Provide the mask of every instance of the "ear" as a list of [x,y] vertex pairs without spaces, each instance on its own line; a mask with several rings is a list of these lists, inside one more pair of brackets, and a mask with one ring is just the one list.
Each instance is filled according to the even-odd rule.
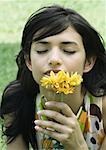
[[24,56],[26,65],[31,72],[32,70],[31,59],[30,61],[28,55],[26,55]]
[[89,57],[91,58],[86,58],[84,67],[84,71],[82,72],[86,73],[90,71],[93,67],[95,63],[96,59],[96,57]]

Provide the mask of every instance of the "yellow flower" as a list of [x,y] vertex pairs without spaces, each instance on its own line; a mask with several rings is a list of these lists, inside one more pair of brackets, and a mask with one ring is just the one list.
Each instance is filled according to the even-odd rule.
[[50,76],[47,76],[46,78],[46,76],[41,79],[41,86],[43,86],[47,88],[49,87],[53,89],[56,93],[62,93],[66,94],[73,93],[75,90],[75,86],[76,86],[80,85],[83,80],[81,76],[76,72],[71,74],[71,77],[68,72],[66,73],[65,74],[64,70],[62,70],[60,71],[56,74],[52,71],[50,72]]

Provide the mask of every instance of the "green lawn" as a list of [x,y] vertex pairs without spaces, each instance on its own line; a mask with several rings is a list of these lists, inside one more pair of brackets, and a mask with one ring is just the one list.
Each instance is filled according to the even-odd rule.
[[[77,11],[87,19],[100,33],[103,37],[106,44],[106,1],[104,0],[1,0],[0,3],[0,95],[1,95],[4,88],[10,81],[15,79],[17,70],[17,67],[15,63],[15,59],[18,52],[20,48],[20,43],[22,32],[22,30],[27,19],[30,15],[32,13],[38,8],[42,6],[53,4],[60,4],[64,6],[67,6],[76,10]],[[3,141],[1,137],[0,139],[0,150],[5,150],[4,139]],[[0,128],[0,136],[1,134],[1,126]],[[0,120],[0,124],[2,123]]]

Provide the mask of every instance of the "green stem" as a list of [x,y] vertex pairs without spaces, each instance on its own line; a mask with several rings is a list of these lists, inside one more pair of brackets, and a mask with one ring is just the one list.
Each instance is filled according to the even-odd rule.
[[61,101],[62,103],[64,99],[63,98],[64,93],[61,93]]

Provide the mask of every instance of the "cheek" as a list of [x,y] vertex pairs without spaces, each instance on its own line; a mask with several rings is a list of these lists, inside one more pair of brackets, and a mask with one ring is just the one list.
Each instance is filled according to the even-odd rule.
[[[37,60],[35,59],[31,61],[32,69],[32,74],[35,81],[39,84],[41,76],[41,72],[40,74],[41,71],[40,71],[42,67],[41,68],[41,63]],[[35,60],[37,61],[34,61]]]
[[75,72],[76,72],[76,71],[82,75],[83,73],[85,60],[85,56],[83,55],[79,55],[77,56],[77,55],[68,59],[67,60],[67,69],[69,72],[73,72],[71,71]]
[[33,69],[32,71],[32,75],[35,81],[39,84],[40,82],[40,76],[38,71],[35,71],[38,69]]

